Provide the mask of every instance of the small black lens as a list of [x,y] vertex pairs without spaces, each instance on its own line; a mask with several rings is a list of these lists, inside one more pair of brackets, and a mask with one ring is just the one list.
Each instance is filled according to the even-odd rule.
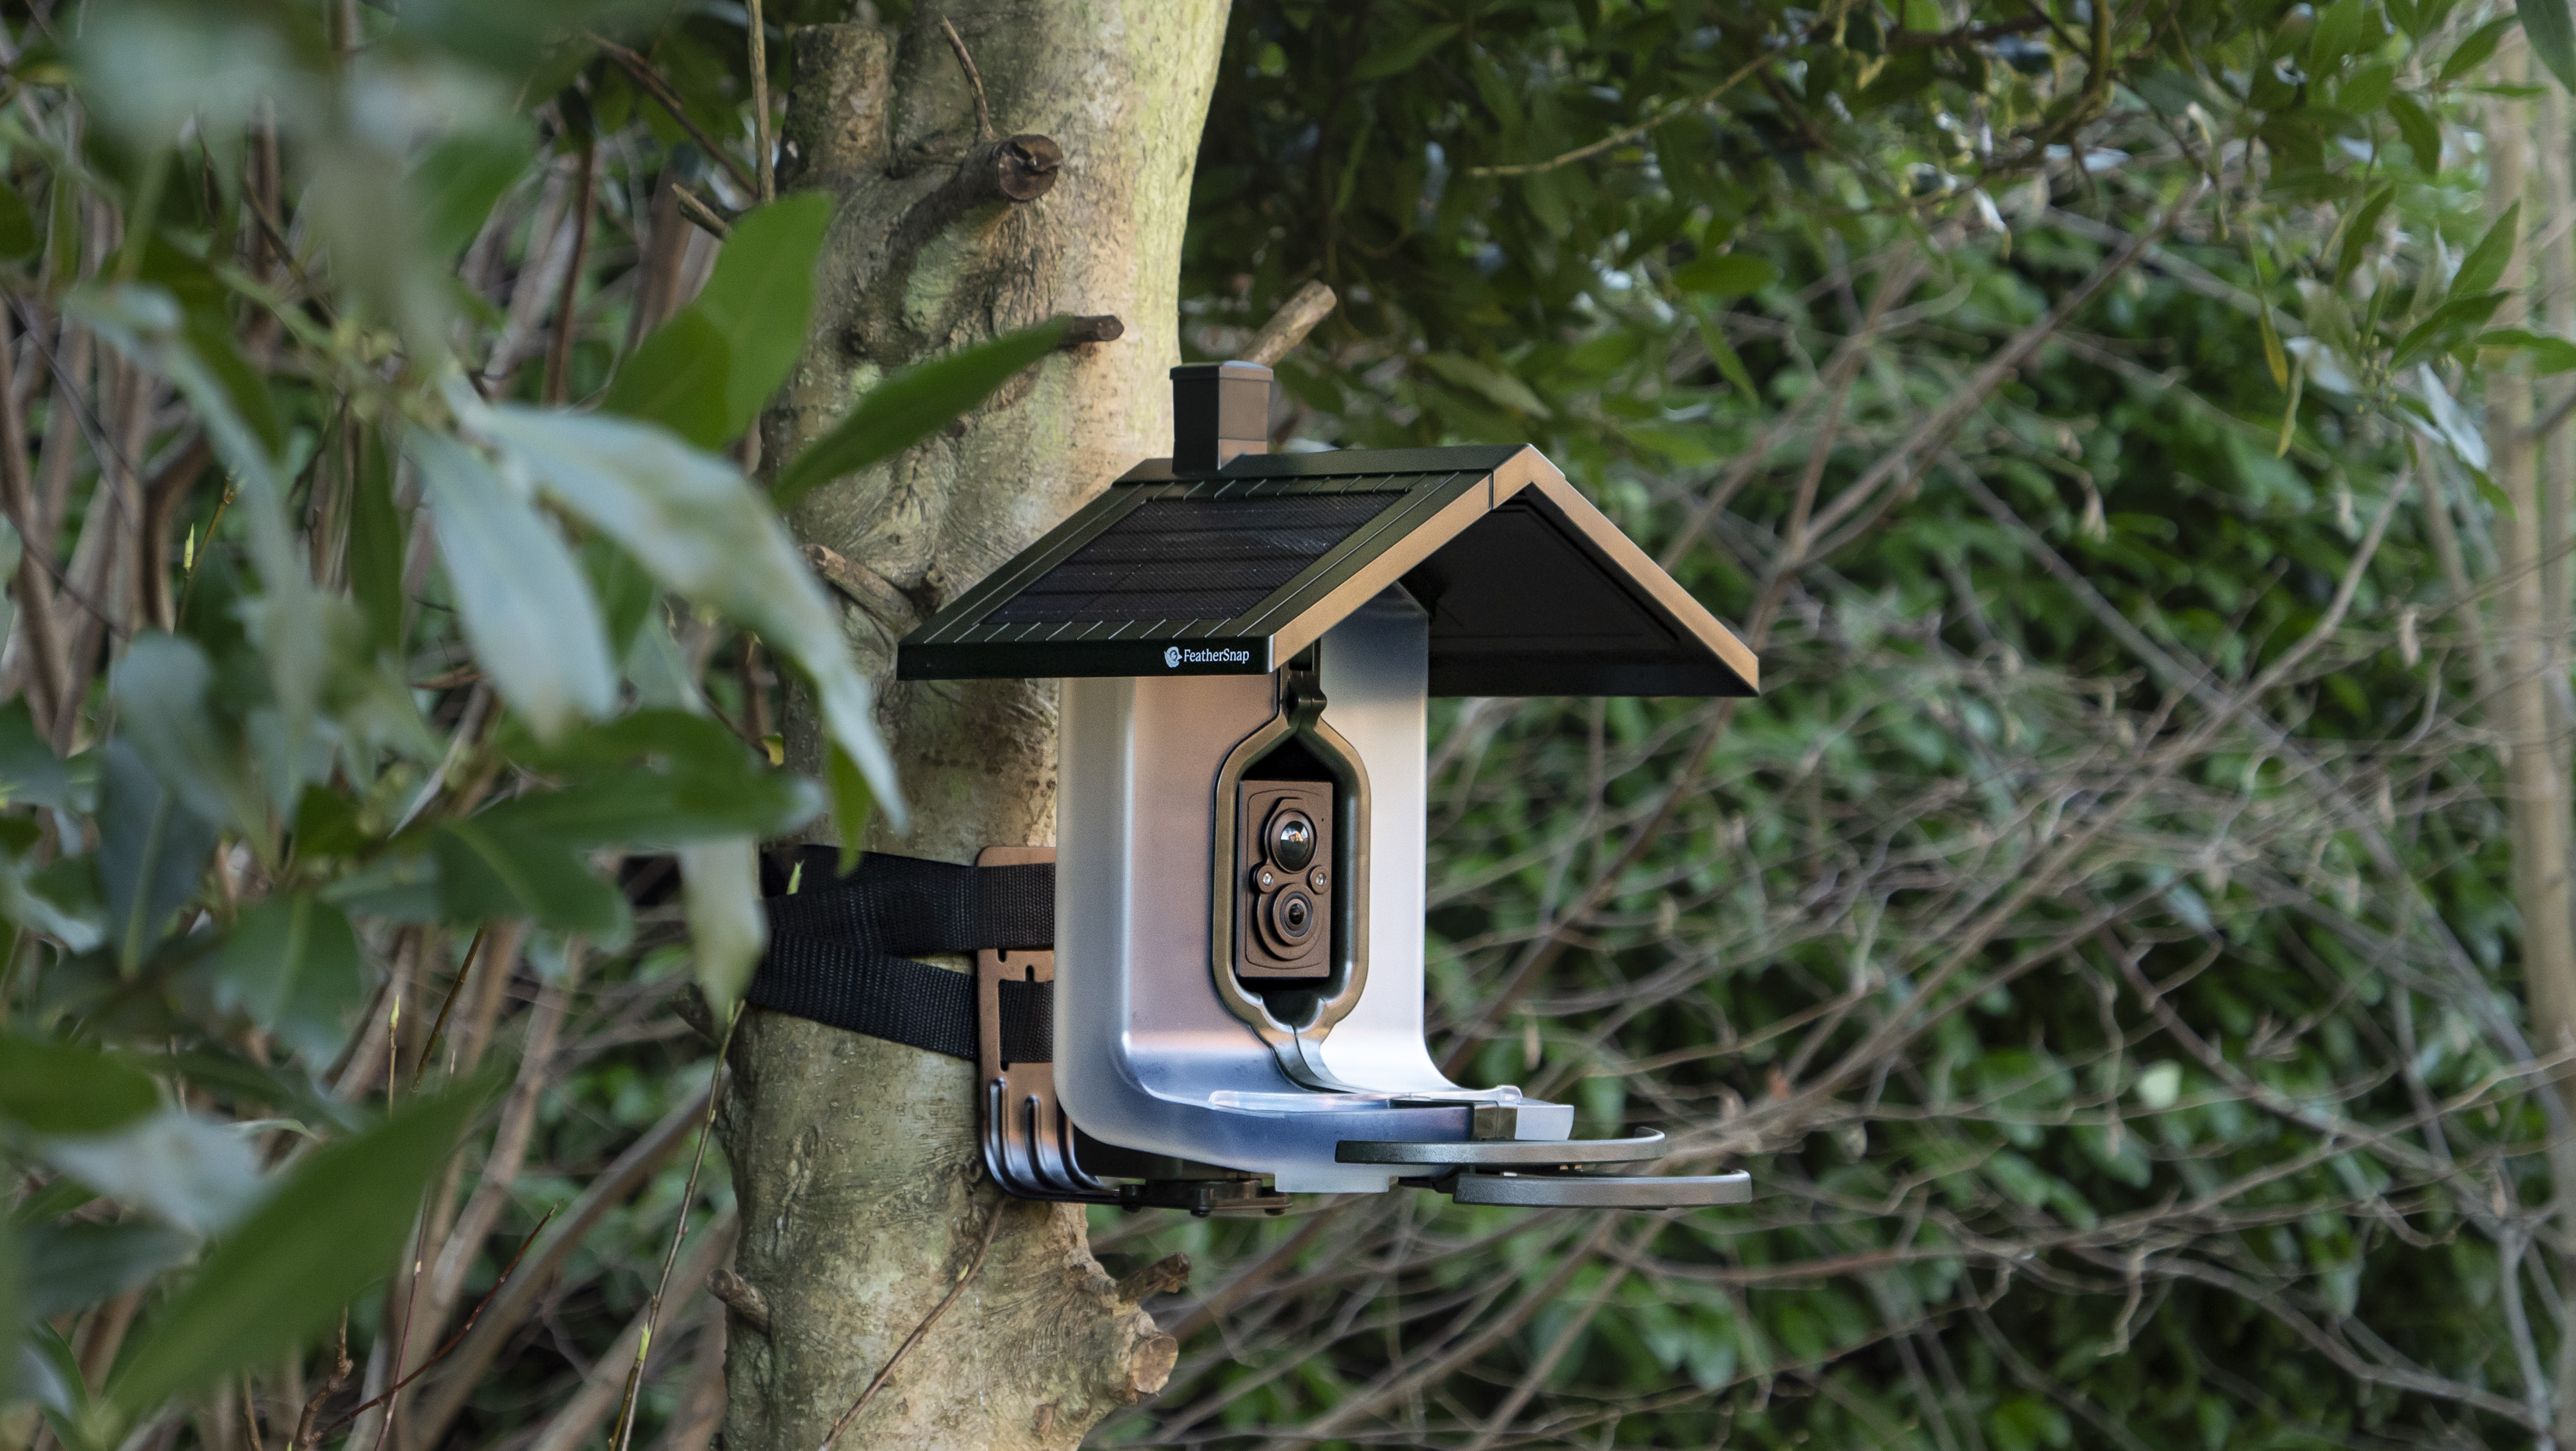
[[1313,906],[1310,899],[1300,892],[1291,891],[1279,898],[1273,912],[1273,921],[1280,936],[1292,942],[1300,940],[1310,933],[1314,920]]
[[1274,817],[1270,826],[1270,856],[1281,868],[1290,873],[1301,871],[1312,859],[1316,848],[1317,834],[1313,821],[1302,811],[1288,808]]

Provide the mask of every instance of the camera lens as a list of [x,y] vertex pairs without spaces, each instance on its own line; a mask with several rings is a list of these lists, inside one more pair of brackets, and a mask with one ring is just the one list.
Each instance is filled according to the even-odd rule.
[[1274,899],[1271,912],[1273,928],[1281,939],[1291,943],[1301,942],[1312,932],[1317,916],[1312,901],[1301,891],[1291,890]]
[[1272,820],[1269,831],[1271,857],[1281,868],[1290,873],[1301,871],[1312,859],[1315,853],[1317,838],[1316,826],[1305,813],[1292,808],[1280,812]]

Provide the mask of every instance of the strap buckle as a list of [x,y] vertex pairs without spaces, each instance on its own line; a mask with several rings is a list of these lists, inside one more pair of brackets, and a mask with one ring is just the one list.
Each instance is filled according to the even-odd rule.
[[[982,1100],[982,1150],[986,1168],[1000,1188],[1015,1198],[1092,1203],[1120,1203],[1118,1191],[1084,1170],[1077,1160],[1074,1129],[1055,1098],[1051,1061],[1009,1061],[1003,1054],[1001,995],[1004,981],[1051,985],[1055,975],[1052,949],[984,949],[976,951],[978,1076]],[[1052,847],[986,847],[977,856],[978,868],[1054,862]]]

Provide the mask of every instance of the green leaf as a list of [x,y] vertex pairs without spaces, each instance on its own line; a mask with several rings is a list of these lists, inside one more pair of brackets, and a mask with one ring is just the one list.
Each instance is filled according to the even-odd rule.
[[714,449],[742,435],[788,375],[802,350],[813,304],[813,272],[834,208],[829,196],[816,192],[795,195],[750,212],[736,223],[699,298],[647,338],[621,368],[602,406],[611,412],[660,423],[702,448]]
[[[478,424],[538,479],[554,502],[625,549],[669,589],[714,608],[755,632],[813,682],[827,731],[866,770],[874,793],[899,823],[903,812],[892,763],[875,731],[871,688],[852,663],[837,615],[783,525],[730,463],[693,451],[654,426],[606,416],[561,414],[520,407],[495,407],[478,414]],[[890,382],[858,406],[864,411],[894,387]]]
[[104,916],[90,857],[66,856],[41,869],[31,869],[23,858],[0,856],[0,915],[20,928],[46,934],[77,955],[93,951],[106,939]]
[[551,738],[580,718],[604,715],[614,704],[617,680],[597,607],[574,556],[534,506],[513,490],[474,451],[442,435],[414,429],[404,444],[418,471],[436,520],[435,536],[458,614],[479,663],[500,693],[542,737]]
[[1353,69],[1350,76],[1357,81],[1381,80],[1410,70],[1460,31],[1461,25],[1450,23],[1424,27],[1394,44],[1369,53]]
[[2439,73],[2439,81],[2448,83],[2481,67],[2495,51],[2506,33],[2517,23],[2517,16],[2507,15],[2482,26],[2463,39],[2444,62]]
[[244,1111],[253,1106],[301,1119],[308,1127],[352,1132],[373,1121],[372,1111],[337,1097],[326,1082],[299,1065],[281,1063],[275,1066],[259,1063],[216,1042],[200,1048],[154,1053],[153,1064],[179,1077],[192,1091],[203,1090],[212,1101]]
[[14,188],[0,183],[0,258],[15,261],[33,257],[41,247],[42,237],[30,208]]
[[301,892],[267,899],[243,910],[217,960],[216,1004],[222,1010],[243,1012],[313,1066],[330,1064],[345,1040],[347,1018],[360,1007],[366,992],[364,959],[354,930],[340,909]]
[[434,924],[449,918],[442,899],[437,857],[427,844],[407,841],[403,845],[410,849],[387,852],[367,864],[335,880],[320,891],[322,898],[361,918],[374,918],[409,924]]
[[2414,97],[2397,92],[2389,97],[2388,108],[2398,127],[2401,137],[2413,155],[2416,168],[2429,176],[2437,174],[2440,168],[2442,152],[2441,130],[2436,119]]
[[673,770],[629,769],[599,773],[555,791],[524,794],[486,810],[473,819],[497,831],[528,832],[575,847],[618,846],[658,848],[739,836],[773,837],[795,829],[821,810],[821,794],[813,784],[789,772],[752,769],[739,744],[732,744],[725,762],[689,762]]
[[612,656],[632,670],[630,658],[638,638],[661,596],[655,580],[630,554],[606,536],[594,533],[581,547],[580,555],[594,595],[603,610]]
[[1748,403],[1759,403],[1760,395],[1739,356],[1725,337],[1720,323],[1710,311],[1701,310],[1697,318],[1699,335],[1721,377],[1741,391]]
[[998,387],[1059,348],[1069,322],[1062,317],[913,365],[891,376],[869,391],[829,433],[809,446],[782,470],[772,488],[772,505],[783,513],[819,485],[858,471],[908,448],[976,407]]
[[74,1044],[14,1035],[0,1035],[0,1115],[31,1131],[52,1136],[109,1133],[148,1114],[158,1106],[158,1094],[149,1076],[99,1051]]
[[2376,237],[2380,220],[2388,211],[2395,198],[2394,184],[2385,184],[2369,197],[2345,226],[2334,274],[2334,281],[2340,286],[2351,275]]
[[757,769],[753,753],[732,730],[706,715],[675,709],[643,709],[585,726],[548,745],[513,749],[513,755],[542,770],[563,775],[593,768],[643,764],[721,776]]
[[267,376],[242,357],[234,345],[230,321],[220,303],[190,309],[186,315],[185,335],[199,362],[223,390],[245,426],[250,429],[270,456],[281,454],[286,442],[286,422],[269,387]]
[[685,308],[644,340],[621,366],[600,406],[606,411],[663,425],[698,447],[716,450],[741,430],[732,427],[727,407],[730,350],[720,330],[701,310]]
[[41,1321],[26,1325],[22,1356],[14,1367],[17,1390],[43,1407],[59,1437],[67,1431],[77,1439],[77,1427],[89,1422],[92,1404],[80,1368],[78,1353],[64,1333]]
[[298,803],[292,819],[293,847],[297,857],[307,860],[356,854],[364,848],[369,837],[362,826],[357,802],[325,786],[308,787]]
[[271,1365],[330,1323],[365,1286],[386,1272],[409,1231],[421,1196],[485,1101],[485,1087],[479,1083],[414,1101],[362,1137],[322,1147],[304,1159],[258,1211],[210,1255],[189,1286],[151,1320],[108,1388],[107,1398],[130,1424],[166,1400],[253,1365]]
[[2545,376],[2576,370],[2576,342],[2563,337],[2535,333],[2525,329],[2500,329],[2481,334],[2476,341],[2480,347],[2497,347],[2523,351],[2531,356],[2535,373]]
[[826,780],[840,843],[838,872],[845,875],[857,866],[861,854],[860,847],[873,803],[866,775],[836,742],[826,748]]
[[728,1011],[747,984],[767,942],[767,923],[760,902],[756,840],[748,836],[688,844],[679,849],[684,904],[698,982],[719,1017]]
[[260,1160],[249,1139],[232,1125],[175,1108],[166,1108],[104,1134],[50,1136],[36,1142],[40,1157],[104,1195],[141,1209],[201,1238],[223,1232],[254,1205],[264,1188]]
[[148,1282],[156,1275],[187,1257],[197,1242],[187,1234],[139,1219],[108,1223],[32,1224],[19,1231],[28,1269],[23,1285],[25,1313],[29,1319],[45,1319],[86,1308]]
[[66,765],[37,730],[23,698],[0,705],[0,804],[30,804],[68,810],[86,809],[86,804]]
[[704,316],[725,342],[729,360],[724,395],[727,439],[739,436],[786,379],[803,350],[814,301],[814,272],[835,209],[831,195],[814,190],[779,199],[738,218],[724,241],[711,276],[691,308]]
[[1550,417],[1550,411],[1541,399],[1517,377],[1455,354],[1426,353],[1414,360],[1446,382],[1478,394],[1498,406],[1526,413],[1539,418]]
[[2446,350],[2483,325],[2509,295],[2503,292],[2490,292],[2482,295],[2448,300],[2402,338],[2392,354],[2391,369],[2402,369],[2421,359]]
[[195,641],[154,631],[138,635],[111,676],[110,697],[116,708],[120,735],[199,818],[227,824],[249,836],[265,833],[267,810],[239,742],[215,718],[208,705],[213,669]]
[[196,891],[217,839],[217,828],[187,808],[125,739],[115,737],[103,747],[103,771],[98,821],[100,836],[96,868],[109,916],[109,944],[121,969],[131,975],[160,941],[175,912]]
[[604,940],[621,936],[629,920],[624,899],[614,886],[594,876],[573,847],[529,832],[491,829],[477,818],[445,823],[432,836],[432,850],[438,865],[438,897],[451,920],[463,922],[522,919]]
[[[238,489],[233,513],[244,520],[250,556],[266,589],[256,608],[274,699],[281,723],[279,759],[299,764],[312,758],[309,745],[328,663],[330,603],[321,597],[311,577],[309,556],[286,521],[287,484],[276,448],[284,430],[264,387],[243,388],[241,379],[259,380],[235,354],[211,308],[190,319],[169,293],[157,287],[123,284],[74,289],[63,306],[138,364],[170,381],[189,401]],[[291,799],[299,780],[270,782],[282,799]],[[214,358],[204,350],[221,342]]]
[[452,134],[431,147],[416,166],[410,179],[422,223],[422,253],[443,263],[455,257],[481,231],[498,201],[526,170],[535,152],[529,137],[517,128]]
[[[2260,304],[2257,314],[2258,331],[2267,368],[2276,387],[2287,388],[2289,372],[2287,355],[2273,319],[2271,303],[2267,294],[2259,298]],[[2258,261],[2257,274],[2259,279],[2262,272]]]
[[394,457],[390,439],[383,429],[368,429],[360,445],[360,468],[352,503],[346,574],[364,619],[368,644],[378,653],[398,654],[402,650],[406,604],[402,586],[408,546],[406,525],[394,496]]
[[2380,108],[2391,99],[2396,73],[2393,66],[2383,62],[2365,66],[2335,90],[2334,103],[2340,109],[2359,115],[2365,115]]
[[1779,269],[1766,258],[1740,252],[1702,257],[1674,271],[1673,284],[1680,289],[1721,298],[1749,294],[1775,282],[1779,276]]
[[2519,241],[2519,220],[2521,202],[2517,200],[2508,206],[2466,256],[2455,273],[2446,295],[2446,302],[2486,293],[2495,289],[2512,258]]
[[2365,47],[2366,0],[2335,0],[2318,14],[2310,39],[2308,61],[2310,74],[2321,76],[2329,74],[2345,56]]
[[1990,1421],[1996,1451],[2040,1451],[2041,1447],[2062,1448],[2071,1442],[2072,1426],[2063,1411],[2031,1395],[2019,1395],[2001,1402],[1991,1414]]
[[2576,91],[2576,20],[2571,19],[2569,0],[2517,0],[2517,11],[2532,53],[2539,58],[2564,87]]

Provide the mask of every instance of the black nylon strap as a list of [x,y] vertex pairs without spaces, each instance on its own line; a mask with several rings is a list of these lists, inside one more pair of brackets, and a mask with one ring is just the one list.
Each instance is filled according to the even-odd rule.
[[772,898],[768,903],[772,930],[864,941],[893,953],[1046,948],[1052,945],[1054,925],[1054,867],[1049,863],[979,868],[872,852],[849,877],[833,878],[838,852],[830,847],[803,848],[798,893]]
[[[748,1002],[831,1026],[973,1061],[978,1057],[974,977],[898,955],[993,948],[1048,949],[1053,935],[1053,866],[1045,864],[982,868],[870,853],[849,878],[832,878],[837,854],[832,848],[806,848],[796,894],[766,899],[771,942],[746,995]],[[1000,983],[1003,1057],[1016,1063],[1052,1060],[1052,983]]]

